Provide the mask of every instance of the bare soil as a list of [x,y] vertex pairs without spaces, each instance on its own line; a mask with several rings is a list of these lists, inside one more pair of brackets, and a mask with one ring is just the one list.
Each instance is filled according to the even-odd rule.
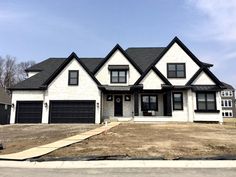
[[0,126],[0,143],[3,143],[5,149],[1,150],[0,149],[0,154],[5,154],[17,152],[30,148],[50,143],[55,141],[87,131],[95,128],[101,125],[85,124],[56,124],[58,125],[52,124],[35,124],[30,125],[16,124],[14,125],[8,125]]
[[107,132],[90,138],[84,141],[55,151],[41,158],[55,158],[97,156],[123,156],[137,158],[149,158],[162,157],[166,159],[187,158],[192,158],[207,157],[225,155],[236,155],[236,125],[230,125],[209,124],[195,123],[162,123],[152,124],[130,123],[123,123],[116,127],[111,129]]

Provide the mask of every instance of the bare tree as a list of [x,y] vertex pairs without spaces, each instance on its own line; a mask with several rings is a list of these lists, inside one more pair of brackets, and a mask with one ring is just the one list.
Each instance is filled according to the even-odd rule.
[[0,58],[0,86],[3,87],[4,87],[3,79],[4,71],[4,60],[1,56]]
[[12,56],[7,55],[5,59],[4,78],[3,80],[4,84],[5,87],[8,88],[15,84],[16,82],[15,75],[16,77],[16,61],[15,57],[10,57]]
[[28,61],[24,62],[20,62],[18,65],[17,63],[17,73],[16,78],[18,83],[19,82],[26,79],[27,78],[27,74],[26,74],[25,70],[35,64],[35,62],[33,61]]
[[6,88],[8,88],[25,79],[26,79],[27,76],[24,70],[35,64],[35,62],[33,61],[29,61],[17,63],[16,60],[16,58],[9,55],[8,55],[4,58],[0,57],[0,86]]

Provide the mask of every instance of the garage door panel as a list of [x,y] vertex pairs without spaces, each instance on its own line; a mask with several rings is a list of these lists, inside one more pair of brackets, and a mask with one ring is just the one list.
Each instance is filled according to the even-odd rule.
[[16,119],[16,123],[41,123],[42,119],[42,106],[43,102],[41,101],[18,101],[17,104]]
[[95,123],[95,101],[50,101],[50,122],[53,123]]

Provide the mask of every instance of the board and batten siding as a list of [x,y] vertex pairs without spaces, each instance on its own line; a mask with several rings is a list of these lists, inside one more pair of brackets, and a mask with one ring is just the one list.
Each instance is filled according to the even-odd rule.
[[160,60],[159,60],[155,66],[167,79],[167,63],[185,63],[186,73],[186,78],[168,78],[169,82],[173,85],[185,85],[196,72],[198,71],[199,67],[185,51],[176,43],[174,43],[171,47]]
[[[122,53],[118,50],[116,50],[113,54],[106,62],[98,71],[95,75],[95,76],[99,82],[103,85],[132,85],[137,81],[140,76],[140,74],[136,69]],[[108,66],[111,65],[129,65],[129,69],[127,72],[127,83],[110,83],[110,71],[108,70]]]

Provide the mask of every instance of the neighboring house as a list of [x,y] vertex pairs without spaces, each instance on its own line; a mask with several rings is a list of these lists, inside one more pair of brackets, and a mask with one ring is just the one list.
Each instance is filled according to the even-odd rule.
[[202,121],[211,121],[222,122],[221,103],[220,93],[224,86],[208,68],[214,65],[201,62],[176,36],[166,47],[141,48],[129,48],[124,50],[117,44],[109,53],[105,58],[79,58],[74,52],[67,58],[50,58],[27,69],[29,78],[10,88],[12,95],[11,123],[99,123],[108,118],[117,118],[120,120],[125,120],[133,118],[134,121],[181,121],[185,122]]
[[10,123],[10,119],[11,103],[11,98],[9,94],[8,94],[4,88],[0,87],[0,124],[8,124]]
[[235,89],[230,85],[223,82],[221,82],[225,85],[226,89],[221,91],[221,100],[222,110],[222,114],[223,118],[229,118],[236,117],[236,113],[235,96]]

